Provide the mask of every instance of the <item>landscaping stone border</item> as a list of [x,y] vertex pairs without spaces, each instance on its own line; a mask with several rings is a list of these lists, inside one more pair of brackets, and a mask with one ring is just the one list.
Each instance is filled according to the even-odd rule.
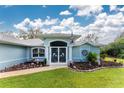
[[3,68],[5,69],[0,70],[0,73],[9,72],[14,71],[27,69],[36,68],[48,66],[49,65],[47,65],[42,62],[38,62],[28,61],[30,62],[26,62],[14,65],[10,67],[5,68],[7,67]]
[[107,67],[100,67],[92,69],[86,70],[72,69],[74,68],[68,67],[70,69],[74,71],[81,72],[91,72],[105,68]]
[[100,67],[92,69],[86,70],[72,69],[74,68],[68,67],[68,68],[74,71],[81,72],[92,72],[106,68],[124,68],[124,66],[108,66],[104,67]]

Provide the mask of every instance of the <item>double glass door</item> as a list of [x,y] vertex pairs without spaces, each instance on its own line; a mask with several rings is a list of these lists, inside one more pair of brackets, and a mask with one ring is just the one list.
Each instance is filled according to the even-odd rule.
[[52,47],[51,50],[51,63],[66,63],[66,54],[67,56],[66,51],[66,47]]

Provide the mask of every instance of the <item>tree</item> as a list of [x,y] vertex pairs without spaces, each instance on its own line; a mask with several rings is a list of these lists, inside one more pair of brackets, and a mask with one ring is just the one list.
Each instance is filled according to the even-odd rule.
[[39,34],[42,34],[42,32],[40,28],[36,29],[32,28],[28,28],[28,31],[20,30],[19,33],[20,38],[25,39],[32,39],[37,38],[38,33]]
[[95,33],[89,34],[91,33],[86,34],[88,35],[82,36],[83,37],[79,40],[85,42],[98,43],[98,37]]
[[101,52],[101,54],[106,54],[111,57],[115,57],[124,58],[124,51],[123,53],[124,49],[124,34],[120,36],[115,40],[115,41],[104,47],[102,47]]
[[85,40],[89,42],[95,43],[98,42],[98,36],[94,33],[86,35]]

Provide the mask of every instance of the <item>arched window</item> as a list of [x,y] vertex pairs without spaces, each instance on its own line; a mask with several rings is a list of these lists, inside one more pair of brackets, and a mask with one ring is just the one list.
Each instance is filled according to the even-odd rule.
[[32,48],[32,57],[36,58],[45,57],[45,50],[46,49],[42,48],[38,47],[40,48]]
[[50,45],[51,46],[67,46],[67,43],[62,41],[53,41],[55,42],[51,42]]

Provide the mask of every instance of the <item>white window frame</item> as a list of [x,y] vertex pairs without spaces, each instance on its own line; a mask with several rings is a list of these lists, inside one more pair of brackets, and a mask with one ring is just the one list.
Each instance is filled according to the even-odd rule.
[[[34,47],[32,48],[31,49],[31,57],[34,58],[45,58],[45,48],[41,47]],[[38,56],[37,57],[33,57],[33,51],[34,49],[38,49]],[[43,57],[39,56],[39,51],[40,49],[44,49],[44,56]]]
[[[58,47],[54,46],[56,47],[52,46],[54,47],[50,47],[50,64],[59,64],[57,63],[62,64],[67,64],[67,59],[68,61],[67,56],[68,56],[67,47],[63,46],[62,47]],[[66,62],[62,63],[64,62],[59,62],[59,49],[61,48],[65,48],[66,50]],[[51,50],[53,48],[58,48],[58,62],[54,63],[52,62],[51,53],[52,53]]]

